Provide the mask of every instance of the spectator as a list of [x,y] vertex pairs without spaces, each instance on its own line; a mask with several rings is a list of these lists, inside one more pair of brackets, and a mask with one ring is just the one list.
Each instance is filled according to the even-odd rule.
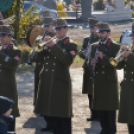
[[[7,134],[8,126],[7,124],[9,124],[7,123],[13,120],[13,116],[10,115],[12,111],[12,107],[13,101],[5,97],[1,96],[0,97],[0,134]],[[8,134],[10,134],[9,132]]]

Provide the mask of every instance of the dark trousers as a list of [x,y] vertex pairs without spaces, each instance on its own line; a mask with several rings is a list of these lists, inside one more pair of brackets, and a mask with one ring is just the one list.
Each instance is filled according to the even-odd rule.
[[15,127],[16,119],[14,117],[14,120],[9,123],[8,124],[8,131],[11,132],[15,132]]
[[65,118],[55,117],[51,117],[53,130],[54,134],[72,134],[71,129],[71,118]]
[[129,134],[134,134],[134,126],[133,125],[129,125],[128,123],[128,126]]
[[91,117],[97,119],[98,119],[98,115],[97,111],[92,109],[92,95],[89,95],[88,93],[89,104],[89,108],[91,112]]
[[99,111],[99,118],[102,129],[101,134],[115,134],[116,132],[116,111]]
[[47,126],[48,127],[52,127],[52,122],[50,118],[51,117],[45,116],[44,117],[45,122],[46,120]]

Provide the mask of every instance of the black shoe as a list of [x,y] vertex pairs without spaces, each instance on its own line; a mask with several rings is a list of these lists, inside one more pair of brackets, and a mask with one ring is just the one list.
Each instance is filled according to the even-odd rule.
[[87,118],[87,121],[99,121],[99,119],[98,118],[90,117],[92,118]]
[[45,127],[40,129],[41,132],[52,131],[52,127],[50,126]]

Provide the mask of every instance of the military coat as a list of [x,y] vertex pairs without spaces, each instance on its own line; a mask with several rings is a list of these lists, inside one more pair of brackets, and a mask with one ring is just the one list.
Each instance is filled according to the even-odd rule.
[[119,63],[117,67],[118,69],[122,69],[123,67],[124,71],[124,78],[122,82],[121,83],[121,88],[120,99],[119,116],[119,122],[124,123],[128,123],[126,124],[133,125],[134,127],[134,61],[133,63],[134,59],[134,49],[129,56],[123,61]]
[[107,43],[102,45],[99,44],[101,43],[96,44],[92,47],[92,51],[91,52],[92,57],[95,57],[95,53],[98,46],[100,46],[99,49],[103,54],[103,56],[102,61],[99,57],[98,59],[98,63],[96,65],[95,74],[94,83],[93,106],[92,106],[94,110],[114,110],[118,109],[119,101],[118,83],[116,69],[110,64],[109,60],[111,57],[115,57],[115,56],[118,51],[120,47],[120,46],[114,43],[113,43],[111,39],[108,39]]
[[59,117],[72,117],[72,93],[71,80],[69,70],[70,65],[72,64],[77,52],[77,45],[73,43],[70,42],[68,37],[67,37],[62,40],[58,41],[48,52],[48,50],[44,52],[37,53],[37,59],[41,57],[45,58],[44,59],[44,63],[42,72],[40,74],[39,91],[38,89],[37,101],[35,107],[35,113],[48,116]]
[[12,115],[16,117],[19,116],[18,101],[18,96],[17,85],[15,75],[17,68],[20,62],[21,56],[21,52],[15,45],[11,44],[5,49],[2,48],[0,51],[0,86],[1,84],[0,89],[0,96],[4,96],[9,98],[13,100],[14,101]]

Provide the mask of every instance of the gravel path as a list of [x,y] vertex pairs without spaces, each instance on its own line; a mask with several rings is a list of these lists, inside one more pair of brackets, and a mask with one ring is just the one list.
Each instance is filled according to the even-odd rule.
[[[53,134],[51,133],[42,133],[40,132],[40,128],[42,128],[46,124],[42,117],[33,113],[33,94],[34,76],[33,72],[28,71],[30,72],[20,72],[16,74],[17,78],[19,98],[19,105],[21,117],[17,118],[17,134]],[[74,116],[72,120],[73,124],[73,126],[72,131],[73,129],[73,134],[95,134],[101,131],[100,124],[97,122],[86,122],[86,118],[90,116],[90,112],[88,108],[88,100],[87,95],[83,95],[81,94],[82,82],[82,77],[83,73],[82,68],[77,68],[75,69],[70,69],[71,76],[72,80],[73,88],[73,110]],[[126,124],[118,124],[120,123],[117,124],[118,128],[118,133],[116,134],[127,134],[127,128]],[[122,70],[120,71],[118,71],[119,81],[121,81],[123,76]]]

